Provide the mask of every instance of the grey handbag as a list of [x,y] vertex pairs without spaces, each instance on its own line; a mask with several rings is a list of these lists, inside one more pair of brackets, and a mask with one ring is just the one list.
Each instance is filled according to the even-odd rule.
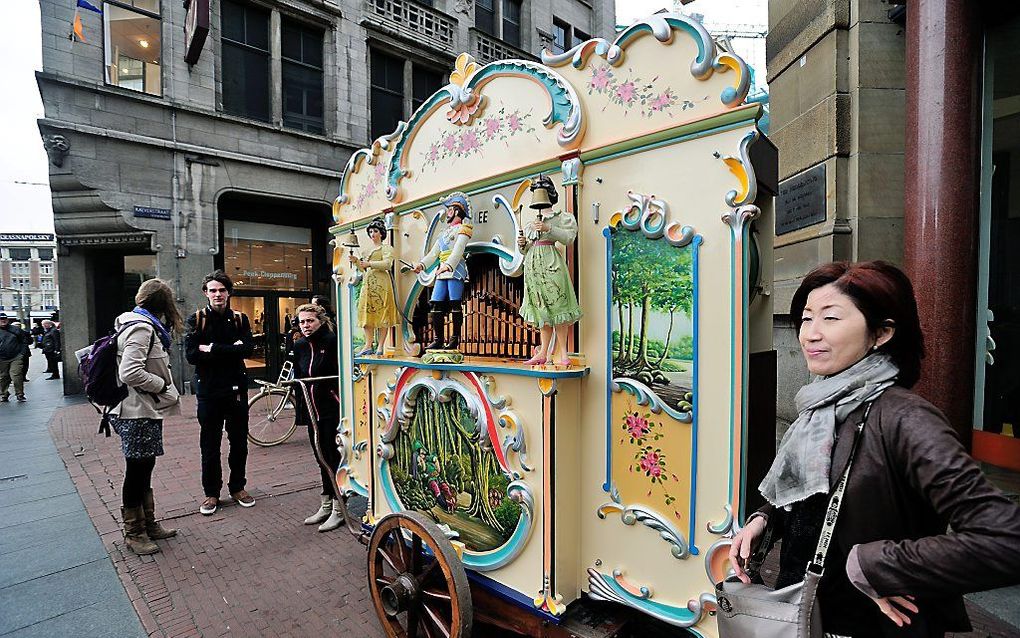
[[818,585],[823,573],[826,555],[834,531],[847,481],[864,425],[871,407],[870,402],[857,429],[847,465],[830,498],[813,560],[808,564],[803,582],[775,590],[763,584],[756,584],[761,564],[771,544],[772,528],[768,529],[751,560],[747,571],[753,582],[746,585],[734,576],[716,584],[718,638],[823,638],[820,608],[816,598]]

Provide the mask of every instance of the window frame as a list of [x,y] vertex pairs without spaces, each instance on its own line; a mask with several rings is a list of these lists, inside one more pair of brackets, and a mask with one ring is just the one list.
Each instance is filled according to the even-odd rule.
[[[224,27],[225,3],[221,3],[218,29],[219,49],[218,64],[220,68],[219,87],[219,110],[228,115],[247,119],[266,124],[273,124],[274,107],[273,98],[273,46],[272,17],[273,9],[242,0],[231,0],[231,2],[245,10],[244,31],[247,39],[247,11],[253,9],[257,12],[265,14],[266,20],[266,49],[262,49],[247,42],[242,42],[226,36]],[[225,47],[234,47],[239,50],[253,52],[265,56],[266,64],[266,90],[265,97],[266,114],[265,118],[253,115],[247,107],[247,99],[245,99],[245,112],[238,112],[227,107],[224,88],[226,84],[223,69]],[[281,86],[281,104],[282,102],[282,84]]]
[[[299,20],[285,14],[280,14],[280,100],[281,126],[288,129],[316,135],[324,135],[326,131],[326,76],[325,72],[326,64],[326,28]],[[310,130],[303,126],[295,126],[287,123],[287,114],[285,94],[286,86],[285,68],[288,64],[317,72],[319,76],[319,85],[322,107],[322,113],[317,130]],[[283,37],[285,27],[288,23],[302,32],[302,57],[304,57],[304,34],[316,32],[320,49],[320,68],[302,60],[297,60],[284,55]],[[301,114],[302,119],[312,119],[306,114]]]
[[[157,99],[165,99],[164,73],[165,61],[163,42],[163,29],[162,8],[163,0],[157,0],[159,13],[154,13],[146,9],[142,9],[122,0],[102,0],[102,6],[103,12],[101,22],[102,45],[103,55],[103,69],[102,73],[104,86],[108,86]],[[157,20],[159,24],[159,35],[160,39],[159,52],[159,65],[160,69],[159,88],[159,94],[153,94],[144,90],[144,70],[143,74],[143,90],[138,90],[111,82],[109,76],[108,47],[109,41],[107,9],[110,5],[118,8],[136,13],[148,18]]]

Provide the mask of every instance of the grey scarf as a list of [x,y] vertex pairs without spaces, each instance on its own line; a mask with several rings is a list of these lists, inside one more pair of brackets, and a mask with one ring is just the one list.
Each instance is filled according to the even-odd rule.
[[799,390],[795,399],[799,415],[784,435],[771,468],[759,487],[761,494],[775,507],[785,507],[817,493],[828,493],[831,458],[837,424],[862,405],[875,399],[894,382],[899,370],[887,354],[878,353],[870,355],[838,374],[828,377],[819,377]]

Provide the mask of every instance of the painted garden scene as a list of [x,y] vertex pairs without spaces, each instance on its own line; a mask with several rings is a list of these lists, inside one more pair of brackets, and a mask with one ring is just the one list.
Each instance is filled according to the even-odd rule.
[[394,456],[390,462],[393,483],[404,508],[418,511],[431,517],[437,524],[449,526],[470,551],[483,552],[498,548],[510,538],[521,515],[520,505],[506,496],[510,480],[504,473],[492,449],[479,444],[480,438],[489,436],[482,423],[476,423],[463,397],[454,392],[450,401],[431,400],[423,392],[415,403],[413,417],[394,443]]
[[650,240],[641,233],[620,228],[612,231],[611,278],[612,363],[614,379],[625,378],[637,381],[650,389],[669,407],[679,412],[690,412],[693,399],[692,390],[694,349],[693,330],[693,250],[691,245],[676,247],[663,240]]

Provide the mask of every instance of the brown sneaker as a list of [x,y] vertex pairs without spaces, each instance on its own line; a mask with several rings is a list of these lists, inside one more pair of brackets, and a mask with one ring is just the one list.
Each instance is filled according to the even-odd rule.
[[218,505],[218,497],[206,497],[202,502],[200,506],[200,514],[208,516],[213,514],[217,511]]
[[255,500],[247,491],[243,489],[239,491],[231,494],[232,499],[239,505],[246,508],[254,506]]

